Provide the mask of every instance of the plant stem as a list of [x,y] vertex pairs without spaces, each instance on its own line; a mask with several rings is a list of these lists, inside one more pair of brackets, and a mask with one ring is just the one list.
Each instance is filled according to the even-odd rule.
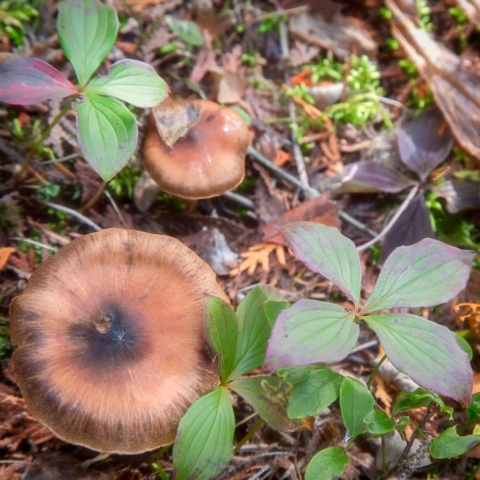
[[370,391],[371,388],[371,385],[376,374],[383,362],[387,359],[387,355],[384,355],[381,359],[376,365],[373,369],[368,379],[367,383],[367,387]]
[[386,447],[385,436],[383,435],[381,435],[382,462],[382,472],[385,472],[387,467],[386,460]]
[[437,413],[439,409],[438,405],[434,404],[430,405],[424,418],[418,426],[414,433],[411,436],[402,454],[399,459],[393,467],[383,476],[381,480],[387,479],[392,473],[400,467],[407,457],[412,447],[415,440],[426,423]]
[[357,247],[357,251],[362,251],[368,248],[377,243],[384,238],[389,231],[393,228],[398,219],[407,208],[408,207],[420,188],[420,184],[416,184],[410,191],[408,195],[398,209],[391,219],[381,232],[374,238],[368,242],[364,244]]
[[234,455],[238,453],[243,445],[245,445],[253,436],[263,424],[265,422],[264,421],[261,417],[245,436],[240,441],[236,446],[234,449]]
[[23,171],[29,167],[31,160],[38,149],[61,119],[71,108],[71,102],[69,101],[60,111],[50,124],[45,130],[37,142],[33,145],[25,158],[18,172],[14,176],[16,182],[18,182]]

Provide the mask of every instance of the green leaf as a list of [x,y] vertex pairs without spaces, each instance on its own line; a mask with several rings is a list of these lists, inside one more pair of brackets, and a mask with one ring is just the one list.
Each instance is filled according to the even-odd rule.
[[335,304],[310,300],[302,300],[280,313],[272,330],[264,365],[265,369],[274,370],[284,367],[296,366],[319,362],[332,363],[337,362],[345,358],[355,345],[359,334],[359,326],[354,322],[355,318],[354,314],[346,311],[343,307]]
[[158,76],[154,68],[146,63],[135,60],[126,59],[113,64],[108,76],[100,76],[91,80],[87,86],[86,91],[101,95],[117,98],[136,106],[145,108],[157,106],[166,96],[168,92],[168,86],[160,76]]
[[305,480],[330,480],[343,474],[348,464],[348,456],[338,447],[330,447],[319,452],[313,457],[308,466],[305,475]]
[[233,370],[235,365],[234,360],[238,331],[237,320],[234,310],[228,303],[217,297],[209,295],[204,295],[204,301],[206,316],[206,326],[209,339],[212,347],[219,354],[220,360],[220,376],[222,381],[226,381]]
[[443,400],[435,392],[421,388],[417,388],[414,392],[401,392],[398,396],[394,407],[392,411],[392,417],[395,417],[397,414],[406,412],[410,410],[428,406],[433,402],[437,403],[441,409],[440,411],[449,413],[451,419],[454,410],[450,407],[446,406]]
[[445,327],[419,317],[407,314],[372,315],[364,318],[365,322],[376,332],[388,357],[396,368],[406,374],[423,387],[433,390],[438,393],[455,399],[465,404],[470,403],[473,380],[472,370],[467,355],[459,346],[452,332]]
[[480,392],[478,392],[472,395],[472,402],[470,406],[468,407],[467,411],[467,415],[468,421],[471,421],[477,418],[477,417],[480,418]]
[[229,378],[232,379],[244,374],[255,368],[261,367],[264,360],[270,334],[271,328],[265,313],[264,304],[269,301],[285,301],[277,289],[266,285],[260,285],[253,288],[240,303],[237,309],[238,329],[238,337],[234,363],[236,368]]
[[308,377],[303,381],[295,384],[289,398],[288,415],[291,418],[300,418],[315,415],[329,406],[338,398],[341,384],[342,384],[343,376],[327,368],[312,371]]
[[396,422],[395,427],[397,431],[401,432],[405,431],[406,427],[411,424],[410,418],[407,416],[402,416],[398,418]]
[[364,313],[400,307],[425,307],[438,305],[452,299],[464,288],[469,277],[472,262],[477,252],[464,251],[433,239],[427,238],[411,246],[399,247],[389,256],[379,276],[374,289],[363,309]]
[[287,382],[293,385],[302,382],[307,379],[310,374],[313,370],[313,365],[309,365],[305,366],[295,367],[290,367],[279,369],[276,372],[277,375],[281,377]]
[[340,288],[355,305],[359,304],[361,285],[361,270],[359,257],[354,244],[351,240],[341,234],[336,228],[310,222],[295,222],[281,228],[286,243],[296,256],[311,270],[322,275]]
[[290,307],[292,305],[288,302],[282,301],[281,302],[275,301],[270,301],[265,303],[264,307],[266,316],[270,326],[274,327],[273,326],[279,314],[284,310]]
[[124,167],[135,150],[137,139],[137,128],[135,118],[125,105],[115,99],[103,97],[90,93],[85,95],[84,100],[73,104],[78,113],[77,124],[77,138],[83,155],[92,168],[106,181],[110,180],[116,173]]
[[202,397],[191,406],[180,421],[176,440],[173,449],[173,461],[176,468],[176,480],[195,480],[215,478],[224,468],[233,456],[233,438],[235,426],[235,420],[233,409],[227,389],[222,386]]
[[367,425],[367,430],[371,433],[375,435],[381,435],[393,431],[394,429],[391,418],[384,411],[378,410],[372,410],[365,416],[364,420]]
[[84,87],[92,75],[111,50],[116,39],[118,28],[118,19],[115,10],[97,0],[66,0],[58,3],[57,29],[61,46],[74,68],[79,82],[80,88]]
[[191,45],[198,46],[203,46],[204,40],[202,33],[198,27],[194,22],[190,21],[183,20],[177,19],[170,15],[165,15],[164,18],[167,24],[171,30],[179,36],[182,41]]
[[291,390],[291,386],[279,378],[271,377],[248,377],[234,380],[228,384],[228,387],[235,391],[249,402],[257,413],[266,421],[272,425],[275,429],[282,431],[291,431],[300,428],[311,428],[311,423],[310,419],[293,420],[288,418],[287,411],[288,395]]
[[469,361],[471,361],[473,357],[473,352],[471,347],[469,343],[462,337],[456,333],[452,332],[456,339],[458,344],[463,351],[467,354]]
[[440,436],[433,440],[429,450],[432,457],[437,459],[448,458],[461,455],[465,453],[480,444],[480,435],[469,435],[461,438],[456,432],[456,427],[454,426],[444,431]]
[[340,405],[343,421],[348,431],[347,433],[352,439],[365,431],[367,426],[365,419],[366,415],[373,410],[375,402],[373,396],[366,386],[357,380],[350,377],[345,377],[340,388]]

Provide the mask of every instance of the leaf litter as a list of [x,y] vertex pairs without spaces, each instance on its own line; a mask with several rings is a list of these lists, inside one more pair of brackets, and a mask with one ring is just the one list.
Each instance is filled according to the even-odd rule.
[[[141,172],[142,149],[140,145],[125,169],[106,185],[78,155],[74,113],[67,115],[54,129],[18,183],[11,179],[32,145],[61,108],[58,100],[0,110],[0,149],[4,155],[0,167],[0,344],[2,348],[10,301],[23,290],[35,267],[59,246],[92,230],[91,222],[102,228],[114,226],[177,236],[216,270],[219,282],[235,305],[258,282],[276,286],[288,301],[311,298],[333,300],[346,305],[346,299],[327,280],[307,270],[287,249],[277,229],[291,221],[314,221],[339,228],[359,246],[381,231],[418,181],[423,185],[382,241],[361,255],[364,289],[375,283],[378,267],[393,245],[409,244],[426,237],[447,237],[457,245],[480,245],[478,209],[480,205],[478,114],[478,50],[469,44],[463,53],[455,19],[447,13],[453,2],[439,1],[431,18],[435,29],[426,34],[415,9],[399,8],[400,1],[386,0],[393,17],[391,23],[378,16],[384,2],[278,0],[276,11],[271,2],[237,2],[165,0],[130,0],[112,2],[125,17],[115,49],[99,72],[105,76],[111,63],[130,57],[153,64],[178,99],[208,98],[237,108],[250,124],[251,147],[265,156],[273,166],[260,166],[253,155],[247,157],[247,177],[232,197],[227,195],[191,205],[157,190]],[[52,478],[59,470],[71,478],[154,478],[153,460],[169,477],[172,473],[171,450],[166,450],[154,461],[150,453],[135,458],[112,456],[97,459],[94,453],[59,441],[27,412],[10,370],[8,353],[0,359],[0,457],[16,463],[0,464],[0,478]],[[312,433],[280,433],[264,425],[237,454],[221,478],[249,479],[266,468],[270,479],[300,478],[313,454],[321,448],[338,443],[344,435],[337,406],[333,406],[328,417],[316,415]],[[347,78],[352,74],[373,81],[361,67],[353,67],[352,55],[361,60],[363,53],[378,72],[384,95],[366,92],[359,109],[375,107],[362,125],[341,122],[333,115],[339,105],[348,104]],[[457,305],[464,323],[454,324],[456,316],[451,305],[429,315],[458,329],[469,329],[474,353],[473,368],[480,371],[477,294],[480,285],[475,270],[466,292],[468,305]],[[385,361],[374,384],[375,395],[386,409],[390,408],[398,391],[415,389],[413,382]],[[53,40],[50,50],[42,39],[42,26],[35,25],[24,47],[72,80],[73,75]],[[349,453],[351,466],[343,478],[374,478],[376,450],[367,444],[356,444]],[[412,118],[420,122],[409,135],[427,140],[425,161],[399,159],[398,137],[404,135]],[[340,366],[350,373],[366,380],[372,370],[379,347],[372,346],[351,355]],[[239,439],[256,424],[249,406],[238,397],[235,401]],[[444,129],[429,130],[418,115],[427,101],[433,101],[441,112],[438,117]],[[461,34],[478,25],[480,16],[476,2],[457,1],[468,17]],[[443,477],[472,468],[469,460],[442,466]],[[300,187],[277,171],[297,177],[303,161],[310,185]],[[28,58],[13,42],[1,40],[7,58]],[[51,4],[42,11],[42,22],[53,24],[57,9]],[[447,424],[445,418],[435,417],[429,427],[440,432]],[[142,136],[146,111],[135,109]],[[176,21],[173,29],[164,20],[165,13]],[[415,156],[420,150],[414,140],[409,146]],[[294,122],[289,109],[291,100],[296,113]],[[431,159],[442,145],[445,154]],[[319,72],[321,80],[312,82],[312,73]],[[394,128],[386,128],[385,111]],[[360,337],[360,347],[373,340]],[[456,225],[453,233],[446,230],[448,223]],[[465,413],[455,404],[457,417]],[[448,135],[456,137],[453,150]],[[70,214],[49,205],[68,208]],[[400,48],[392,49],[394,37]],[[472,173],[461,178],[463,169]],[[73,470],[62,470],[67,462]],[[43,477],[34,477],[43,468]]]

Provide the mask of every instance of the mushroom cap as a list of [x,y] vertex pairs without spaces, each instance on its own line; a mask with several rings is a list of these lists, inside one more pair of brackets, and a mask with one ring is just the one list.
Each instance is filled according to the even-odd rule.
[[[162,139],[157,130],[154,114],[150,114],[148,118],[143,162],[146,169],[152,177],[165,192],[187,199],[200,199],[215,197],[235,188],[243,180],[245,172],[245,158],[249,143],[249,129],[239,114],[230,108],[222,108],[214,102],[203,100],[192,101],[200,110],[199,120],[170,148]],[[162,109],[162,104],[155,108]]]
[[12,340],[19,345],[13,356],[13,366],[16,378],[31,412],[60,438],[101,452],[122,453],[140,453],[174,442],[179,420],[194,401],[219,385],[218,369],[207,353],[204,340],[204,319],[203,296],[207,293],[229,301],[216,282],[215,274],[207,264],[179,241],[171,237],[119,229],[109,229],[77,238],[37,268],[31,277],[24,294],[14,299],[11,306],[11,326]]

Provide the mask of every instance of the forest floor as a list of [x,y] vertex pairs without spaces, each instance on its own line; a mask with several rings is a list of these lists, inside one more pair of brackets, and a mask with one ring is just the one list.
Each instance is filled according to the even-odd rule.
[[[0,104],[0,479],[119,479],[170,478],[173,471],[171,448],[139,455],[103,455],[61,441],[31,416],[16,384],[10,364],[9,305],[24,290],[34,269],[61,247],[81,235],[113,227],[175,236],[210,264],[234,306],[259,282],[277,287],[289,302],[307,298],[349,303],[340,291],[324,278],[307,270],[286,247],[276,228],[294,221],[314,221],[336,226],[359,247],[383,232],[375,244],[361,252],[363,294],[370,294],[388,250],[431,236],[458,247],[478,250],[480,245],[479,144],[472,131],[480,129],[476,106],[464,99],[454,70],[447,71],[438,54],[414,45],[412,28],[427,33],[459,62],[459,81],[479,87],[480,31],[459,7],[455,0],[388,1],[389,9],[382,0],[248,0],[106,0],[118,13],[121,29],[113,51],[99,69],[104,74],[115,60],[134,58],[151,64],[178,98],[204,98],[235,108],[249,125],[251,148],[246,159],[246,177],[232,194],[192,203],[156,190],[142,168],[143,143],[148,110],[134,108],[140,132],[138,146],[128,165],[106,184],[82,158],[75,134],[75,115],[72,110],[53,129],[21,175],[17,175],[27,154],[66,101],[55,100],[24,106]],[[302,479],[309,460],[319,449],[344,443],[345,431],[337,404],[316,416],[313,431],[278,432],[265,423],[233,459],[219,479]],[[71,79],[73,71],[59,45],[55,30],[56,6],[52,0],[38,0],[0,8],[19,8],[28,3],[38,14],[27,13],[17,29],[6,29],[0,14],[0,61],[31,56],[46,60]],[[418,127],[434,157],[445,135],[427,126],[436,105],[451,114],[445,118],[455,137],[454,147],[428,174],[415,201],[407,200],[409,185],[399,186],[399,170],[412,179],[416,175],[399,160],[396,131],[413,115],[424,114],[425,122]],[[479,303],[480,265],[477,261],[466,290],[451,302],[437,309],[417,309],[413,312],[464,334],[473,348],[472,368],[480,372],[479,317],[471,314],[467,323],[459,322],[455,306],[461,302]],[[450,461],[427,461],[397,478],[479,479],[480,446]],[[342,480],[382,478],[379,440],[364,435],[348,449],[349,465]],[[363,329],[356,350],[334,369],[365,381],[381,353],[374,333]],[[387,412],[408,380],[395,373],[377,375],[373,385],[374,397]],[[257,420],[250,405],[235,395],[236,443],[254,426]],[[464,407],[452,400],[445,400],[454,410],[455,423],[444,414],[434,416],[424,428],[434,437],[466,416]],[[380,174],[367,169],[360,176],[355,169],[358,162],[377,162],[390,168]],[[400,206],[409,210],[386,235],[385,226]],[[425,408],[409,412],[413,422],[422,420]],[[475,377],[474,391],[480,391],[480,377]],[[402,443],[389,445],[391,451],[404,448]],[[458,189],[445,188],[465,179]],[[175,28],[165,15],[181,23]],[[437,85],[439,77],[452,88]],[[454,116],[464,103],[464,115]]]

